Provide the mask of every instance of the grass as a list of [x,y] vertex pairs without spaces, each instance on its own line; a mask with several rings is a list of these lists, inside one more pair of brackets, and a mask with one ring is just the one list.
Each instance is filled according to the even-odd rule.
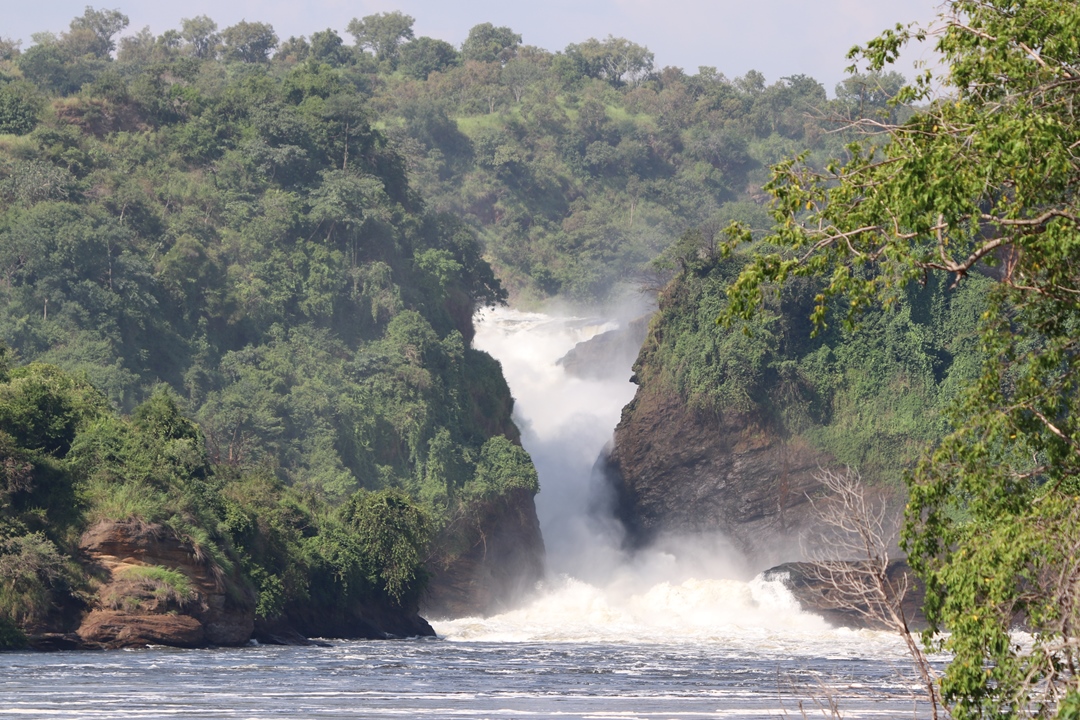
[[110,592],[102,598],[102,604],[111,609],[133,612],[143,609],[143,599],[154,599],[160,605],[178,607],[183,607],[195,599],[196,594],[188,577],[181,571],[160,566],[136,566],[124,570],[118,582],[113,585]]

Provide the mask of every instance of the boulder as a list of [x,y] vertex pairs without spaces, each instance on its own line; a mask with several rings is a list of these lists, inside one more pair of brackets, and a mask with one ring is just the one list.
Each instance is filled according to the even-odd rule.
[[[792,562],[773,567],[761,574],[764,580],[779,580],[789,589],[804,611],[820,615],[832,624],[843,627],[881,629],[893,629],[875,617],[866,601],[853,595],[845,584],[843,569],[823,575],[812,562]],[[890,562],[886,570],[889,585],[894,588],[908,587],[899,604],[910,630],[921,630],[927,628],[927,623],[921,607],[925,596],[924,587],[912,571],[906,560],[897,559]],[[853,561],[848,564],[854,572],[859,568],[860,563]],[[829,582],[828,577],[837,578],[837,583]]]
[[[241,645],[248,642],[254,627],[254,595],[237,576],[230,576],[196,547],[165,526],[132,521],[102,521],[90,528],[81,538],[80,547],[86,561],[94,570],[101,581],[93,611],[86,616],[77,632],[84,642],[110,647],[142,646],[148,643],[189,647],[208,645]],[[147,577],[139,568],[163,568],[182,573],[189,583],[189,593],[180,597],[165,584]],[[129,632],[121,629],[125,623],[131,626]]]
[[202,623],[190,616],[173,614],[142,614],[114,611],[95,610],[87,615],[77,633],[85,645],[95,645],[108,649],[142,647],[149,645],[163,645],[186,648],[204,647],[207,643],[207,634]]

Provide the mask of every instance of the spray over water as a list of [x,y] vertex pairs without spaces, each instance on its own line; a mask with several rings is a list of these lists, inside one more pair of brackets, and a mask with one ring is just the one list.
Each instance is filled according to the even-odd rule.
[[515,419],[522,431],[522,442],[537,466],[542,490],[535,501],[548,556],[548,579],[534,598],[518,609],[490,618],[467,618],[434,623],[438,633],[449,640],[605,642],[723,642],[735,652],[817,647],[822,653],[866,648],[866,643],[891,645],[893,640],[874,633],[830,629],[821,618],[802,612],[783,584],[752,578],[738,553],[722,537],[662,538],[648,548],[632,551],[625,548],[625,530],[614,514],[615,497],[596,461],[610,444],[623,407],[632,399],[636,388],[630,382],[632,357],[608,357],[586,375],[570,373],[560,362],[576,344],[620,327],[620,321],[569,315],[551,315],[500,308],[483,312],[477,319],[476,346],[499,359],[515,399]]

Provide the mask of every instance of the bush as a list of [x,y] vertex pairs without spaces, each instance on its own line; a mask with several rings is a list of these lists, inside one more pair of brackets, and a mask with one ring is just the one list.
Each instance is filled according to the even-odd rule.
[[10,83],[5,85],[0,85],[0,134],[24,135],[32,131],[37,124],[40,102],[32,88],[27,83]]
[[488,498],[505,494],[513,490],[521,489],[534,493],[539,491],[538,475],[527,451],[503,436],[495,436],[487,441],[482,448],[474,479],[465,485],[466,495],[479,498]]
[[24,627],[43,623],[56,607],[61,596],[69,589],[71,576],[66,561],[53,544],[41,532],[0,541],[0,617]]
[[11,620],[0,615],[0,651],[7,650],[16,650],[25,648],[27,645],[27,638],[24,632]]
[[400,490],[371,492],[360,490],[342,508],[341,517],[356,534],[372,583],[399,606],[417,598],[422,589],[424,577],[423,563],[431,533],[431,523],[425,512]]

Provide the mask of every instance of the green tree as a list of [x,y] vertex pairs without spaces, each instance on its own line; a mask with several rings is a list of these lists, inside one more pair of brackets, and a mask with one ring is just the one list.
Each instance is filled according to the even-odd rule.
[[399,67],[405,74],[420,80],[426,80],[431,73],[444,71],[458,64],[459,60],[459,55],[456,49],[447,42],[427,37],[419,37],[401,46]]
[[521,35],[515,33],[508,27],[496,27],[490,22],[479,24],[470,29],[469,33],[461,48],[462,59],[480,62],[496,62],[505,63],[516,54],[516,50],[522,40]]
[[221,31],[221,37],[224,44],[224,54],[227,59],[249,63],[261,63],[267,61],[271,52],[277,47],[278,39],[271,25],[266,23],[242,21]]
[[350,52],[343,44],[342,38],[332,28],[312,34],[310,44],[310,57],[317,61],[336,67],[347,64],[351,58]]
[[496,436],[489,439],[482,448],[474,479],[466,484],[466,492],[471,495],[484,498],[501,495],[513,490],[524,490],[534,493],[539,491],[538,475],[527,451],[503,436]]
[[370,15],[360,19],[354,18],[348,24],[347,31],[352,34],[358,47],[371,50],[379,61],[388,61],[393,67],[397,63],[401,44],[414,38],[412,27],[415,18],[397,11]]
[[112,37],[129,25],[129,18],[117,10],[96,10],[91,7],[87,6],[83,15],[72,20],[70,24],[70,30],[66,39],[72,43],[76,37],[83,36],[85,40],[79,39],[88,53],[101,58],[107,58],[116,47]]
[[403,604],[413,601],[419,596],[424,578],[423,559],[431,534],[430,518],[406,494],[396,490],[386,490],[372,493],[361,489],[342,508],[341,516],[354,532],[364,553],[370,581],[396,603]]
[[[953,654],[940,683],[941,697],[955,717],[1074,717],[1080,698],[1080,507],[1080,248],[1080,162],[1072,150],[1080,143],[1080,123],[1073,109],[1080,5],[1062,0],[991,1],[953,0],[947,4],[937,45],[949,68],[943,79],[928,71],[897,95],[899,100],[928,102],[925,111],[898,125],[887,126],[888,144],[873,139],[851,146],[849,159],[819,172],[798,160],[779,164],[768,187],[775,200],[776,233],[766,241],[779,251],[759,254],[729,289],[730,307],[723,317],[753,315],[769,285],[802,275],[825,278],[811,317],[821,326],[832,308],[843,307],[850,322],[867,306],[894,303],[910,284],[933,274],[947,275],[955,285],[976,272],[994,278],[979,331],[986,362],[953,409],[950,434],[927,454],[911,478],[904,546],[927,587],[926,612],[934,630],[948,631],[929,642]],[[871,72],[881,72],[908,41],[926,33],[900,26],[852,53],[867,60]],[[1020,617],[1032,634],[1030,646],[1018,645],[1009,632]],[[933,88],[941,81],[949,91],[947,99],[932,101]]]
[[31,132],[38,123],[38,114],[41,103],[33,87],[26,83],[13,82],[0,86],[0,134],[7,133],[21,135]]
[[565,53],[577,63],[584,75],[604,80],[616,86],[624,84],[634,85],[652,71],[654,56],[647,48],[623,38],[618,38],[609,35],[603,42],[592,38],[580,44],[573,44],[567,47]]
[[217,32],[218,26],[212,19],[204,15],[193,18],[184,18],[181,22],[180,36],[188,43],[189,50],[194,57],[201,59],[211,59],[215,57],[219,48],[221,37]]

